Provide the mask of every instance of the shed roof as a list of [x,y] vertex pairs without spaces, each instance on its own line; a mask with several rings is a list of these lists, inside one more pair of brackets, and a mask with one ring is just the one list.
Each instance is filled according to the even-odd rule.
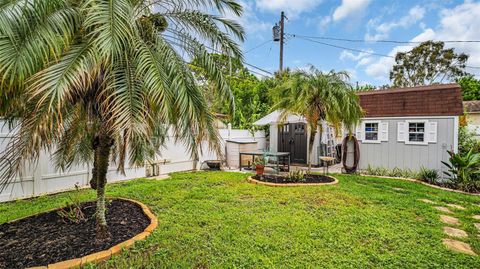
[[478,100],[474,101],[464,101],[463,104],[466,112],[472,113],[476,113],[480,112],[480,101]]
[[461,87],[457,84],[443,84],[441,85],[424,86],[404,88],[396,88],[384,90],[380,90],[365,92],[359,92],[360,104],[366,113],[366,117],[378,117],[423,116],[455,116],[463,114],[463,109],[461,93]]
[[[282,111],[280,110],[276,110],[253,123],[253,124],[258,126],[269,125],[273,123],[280,123],[281,121],[281,116],[280,118]],[[283,122],[294,123],[302,122],[306,122],[304,118],[301,116],[290,114],[283,121]]]

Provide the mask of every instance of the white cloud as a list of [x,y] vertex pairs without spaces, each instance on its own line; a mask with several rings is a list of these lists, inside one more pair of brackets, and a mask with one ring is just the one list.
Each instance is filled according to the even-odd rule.
[[361,59],[358,61],[358,66],[367,65],[371,63],[374,59],[370,57],[366,57]]
[[325,32],[327,29],[328,24],[331,22],[331,17],[327,16],[320,18],[317,24],[317,28],[321,31],[319,32]]
[[225,16],[228,18],[236,21],[242,25],[247,33],[248,34],[263,32],[263,31],[270,30],[272,26],[270,22],[265,22],[259,19],[255,12],[255,8],[251,2],[243,1],[241,0],[237,2],[243,6],[243,13],[241,17],[237,16],[231,12],[228,12]]
[[343,50],[340,55],[340,59],[343,60],[347,59],[355,61],[358,61],[364,58],[374,51],[371,50],[366,50],[366,52],[360,52],[357,54],[353,54],[355,53],[345,50]]
[[392,30],[396,28],[405,28],[409,27],[424,18],[425,13],[425,9],[419,6],[415,6],[409,10],[409,13],[398,20],[384,23],[378,24],[378,19],[374,19],[370,20],[368,24],[368,28],[373,28],[374,34],[368,32],[365,36],[365,40],[371,40],[373,41],[382,39],[387,38]]
[[[426,28],[423,32],[416,36],[410,41],[445,40],[478,40],[480,33],[480,2],[475,3],[466,0],[466,2],[450,9],[444,9],[440,11],[440,20],[437,29]],[[371,76],[380,81],[385,82],[389,81],[388,74],[395,62],[393,58],[376,58],[376,60],[371,62],[365,69],[366,74]],[[446,43],[445,47],[454,47],[457,53],[464,52],[470,56],[467,65],[474,66],[480,66],[480,47],[478,43]],[[413,46],[410,45],[406,46],[397,46],[390,51],[389,55],[394,56],[399,51],[409,51]],[[477,77],[480,73],[478,69],[467,69],[469,73],[476,73]]]
[[338,7],[335,10],[332,16],[333,20],[335,21],[339,21],[350,16],[356,16],[360,13],[364,11],[365,9],[369,4],[371,0],[342,0],[342,4]]
[[[382,57],[376,61],[374,57],[370,57],[369,59],[371,63],[366,66],[365,71],[366,74],[375,78],[375,79],[385,83],[389,81],[389,74],[392,67],[395,63],[395,59],[394,58],[397,52],[405,52],[411,50],[415,45],[404,45],[398,46],[393,48],[388,55],[391,57]],[[429,29],[424,32],[418,35],[409,41],[416,42],[421,42],[433,39],[432,38],[432,31],[433,30]]]
[[295,16],[306,11],[310,11],[314,8],[318,6],[323,0],[257,0],[256,5],[259,9],[267,11],[274,12],[285,11],[287,14],[287,16]]

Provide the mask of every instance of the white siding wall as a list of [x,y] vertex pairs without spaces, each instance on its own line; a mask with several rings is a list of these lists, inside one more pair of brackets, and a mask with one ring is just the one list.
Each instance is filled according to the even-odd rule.
[[[446,150],[452,150],[457,151],[458,127],[458,117],[443,117],[421,118],[416,117],[414,118],[371,118],[365,120],[378,121],[382,123],[388,123],[388,141],[381,141],[377,143],[369,143],[365,141],[359,141],[360,145],[360,157],[359,168],[364,169],[370,165],[374,167],[382,167],[392,169],[396,167],[407,169],[418,170],[423,166],[427,168],[439,170],[439,176],[443,176],[443,172],[445,168],[441,161],[447,161],[449,157]],[[398,123],[409,121],[416,121],[424,120],[430,122],[436,122],[437,127],[436,142],[432,142],[423,145],[407,144],[402,141],[398,141]],[[408,140],[408,130],[406,136]],[[428,136],[428,132],[424,135]],[[357,131],[357,138],[359,134]]]
[[[51,154],[46,152],[41,154],[38,163],[34,165],[27,166],[22,173],[22,177],[17,179],[6,187],[4,191],[0,193],[0,202],[22,198],[36,196],[74,188],[75,183],[81,186],[87,186],[91,176],[91,164],[85,164],[71,167],[70,171],[60,172],[55,169],[51,160]],[[167,174],[171,172],[193,170],[195,161],[191,159],[185,146],[180,143],[175,143],[173,137],[169,137],[163,150],[156,160],[165,161],[160,166],[160,174]],[[256,139],[258,148],[265,148],[265,136],[264,132],[257,132],[253,135],[247,130],[236,130],[220,129],[222,149],[225,149],[225,139],[248,140]],[[131,167],[127,165],[125,169],[125,175],[118,173],[114,164],[110,165],[107,177],[108,182],[113,182],[137,178],[146,176],[145,167]],[[15,130],[9,130],[2,120],[0,120],[0,152],[3,152],[9,141],[15,132]],[[206,142],[202,146],[203,151],[197,164],[197,169],[204,160],[219,159],[216,153],[209,151]]]

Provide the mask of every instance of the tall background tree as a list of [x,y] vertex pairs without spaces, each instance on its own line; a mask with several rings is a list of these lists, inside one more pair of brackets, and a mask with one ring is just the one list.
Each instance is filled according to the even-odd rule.
[[119,171],[123,171],[126,162],[135,165],[142,165],[160,150],[165,136],[165,127],[170,125],[176,139],[186,144],[192,155],[197,155],[199,141],[208,140],[211,148],[218,149],[218,134],[213,125],[213,117],[203,91],[198,87],[186,60],[196,58],[198,66],[202,67],[215,92],[227,101],[229,107],[233,107],[232,93],[220,67],[210,55],[206,47],[216,47],[229,57],[242,59],[241,51],[236,41],[244,39],[244,31],[239,24],[221,16],[226,13],[240,15],[243,7],[234,0],[169,0],[161,1],[139,0],[0,0],[0,91],[2,112],[19,130],[9,144],[0,161],[1,181],[3,188],[17,175],[27,162],[35,162],[43,150],[54,150],[54,163],[58,169],[64,170],[76,163],[93,162],[91,186],[97,190],[97,241],[106,240],[110,237],[105,217],[105,198],[106,176],[110,160],[116,161]]
[[442,83],[448,81],[452,81],[466,75],[465,66],[468,59],[468,55],[461,53],[456,53],[453,48],[444,48],[444,42],[427,41],[422,43],[408,52],[398,52],[395,58],[396,63],[393,67],[390,73],[390,79],[395,87],[407,87],[429,85],[436,83]]
[[296,71],[289,73],[283,81],[275,90],[276,102],[271,110],[282,109],[281,119],[285,119],[290,114],[294,114],[302,116],[307,120],[309,136],[308,150],[309,154],[308,163],[309,171],[311,167],[313,155],[312,153],[316,134],[320,130],[320,138],[322,133],[322,123],[325,122],[333,126],[337,134],[339,133],[341,128],[345,128],[351,133],[363,115],[355,90],[348,82],[349,78],[347,72],[338,72],[332,71],[324,73],[312,66],[309,71]]

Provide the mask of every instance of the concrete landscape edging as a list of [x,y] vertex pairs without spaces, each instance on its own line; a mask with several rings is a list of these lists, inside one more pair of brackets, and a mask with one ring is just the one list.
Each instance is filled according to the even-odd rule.
[[135,242],[143,240],[150,235],[153,231],[158,225],[158,221],[156,217],[147,206],[142,203],[135,200],[128,199],[124,198],[113,198],[115,199],[127,201],[133,203],[137,205],[141,208],[143,212],[150,220],[150,224],[146,227],[144,231],[129,239],[111,247],[108,249],[97,252],[87,255],[83,257],[62,261],[45,266],[31,267],[28,269],[61,269],[78,268],[88,263],[95,263],[107,260],[113,255],[120,253],[124,249],[131,247]]
[[275,187],[285,187],[304,186],[318,186],[329,185],[333,185],[338,183],[338,179],[335,179],[337,178],[330,176],[326,176],[334,180],[333,182],[323,183],[277,183],[265,182],[258,180],[255,179],[250,176],[248,176],[247,181],[254,184],[270,186]]
[[425,185],[433,188],[442,190],[452,192],[470,195],[475,196],[480,196],[480,193],[471,193],[459,190],[453,189],[448,188],[435,185],[419,180],[410,178],[393,177],[387,176],[380,176],[364,174],[360,174],[361,176],[366,177],[374,177],[388,179],[395,179],[399,180],[408,181],[416,183]]

